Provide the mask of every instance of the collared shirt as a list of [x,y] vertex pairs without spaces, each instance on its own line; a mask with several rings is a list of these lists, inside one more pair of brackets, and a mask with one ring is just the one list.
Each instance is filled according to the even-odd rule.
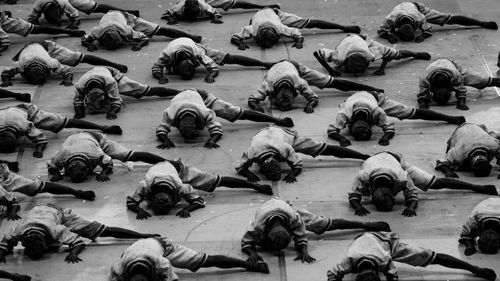
[[243,249],[251,247],[262,246],[266,239],[268,229],[267,222],[273,217],[278,216],[285,220],[286,225],[285,227],[293,237],[296,248],[308,244],[305,225],[300,216],[289,204],[281,200],[273,198],[263,203],[256,211],[254,220],[251,224],[249,229],[244,236],[241,243]]
[[361,54],[367,61],[371,62],[382,59],[383,60],[391,60],[395,58],[399,55],[399,51],[396,49],[377,42],[365,35],[361,36],[356,34],[348,34],[333,50],[325,48],[319,50],[318,53],[325,61],[334,63],[340,66],[344,66],[347,58],[354,54]]
[[79,15],[78,10],[71,5],[68,0],[35,0],[34,5],[33,11],[31,13],[28,18],[29,21],[36,20],[38,20],[41,16],[42,15],[44,6],[48,4],[49,3],[54,3],[59,7],[60,13],[60,14],[64,13],[71,21],[75,21],[79,19]]
[[[86,105],[90,107],[94,110],[99,110],[108,107],[116,107],[120,108],[123,102],[118,89],[118,82],[124,75],[119,71],[111,67],[96,66],[84,74],[75,84],[75,96],[73,101],[74,107],[80,107]],[[101,85],[104,92],[104,100],[103,104],[97,102],[95,98],[88,95],[89,91],[87,87],[89,82],[96,81]]]
[[392,11],[386,16],[383,25],[378,29],[378,34],[381,35],[394,32],[398,22],[403,17],[410,17],[413,21],[413,26],[414,30],[422,30],[423,33],[431,34],[431,27],[427,23],[426,17],[424,14],[429,9],[424,9],[427,7],[421,7],[421,5],[411,2],[402,2],[394,7]]
[[222,129],[222,125],[217,121],[215,121],[215,112],[207,107],[203,99],[196,89],[187,89],[176,95],[172,100],[168,108],[164,111],[162,121],[156,130],[156,135],[166,135],[171,131],[171,127],[178,127],[179,115],[186,111],[190,111],[197,114],[197,124],[198,130],[208,129],[210,135],[223,134]]
[[372,181],[376,176],[383,175],[390,177],[394,183],[392,190],[394,196],[403,190],[406,202],[417,201],[417,189],[407,170],[411,168],[411,165],[403,159],[401,155],[385,152],[380,152],[365,160],[356,176],[352,186],[351,192],[348,193],[349,201],[361,201],[363,195],[369,195],[373,189]]
[[72,75],[69,67],[63,65],[57,60],[51,57],[45,48],[38,43],[30,43],[20,52],[18,60],[14,62],[14,67],[8,70],[13,77],[16,74],[24,72],[31,63],[36,62],[43,64],[46,68],[60,76],[65,78],[69,75]]
[[49,167],[61,170],[65,168],[67,160],[68,160],[76,156],[84,158],[88,161],[89,169],[91,172],[99,165],[103,166],[112,164],[112,159],[103,149],[104,145],[107,140],[102,134],[95,132],[80,132],[68,136],[63,143],[61,149],[55,153],[48,164]]
[[433,95],[431,91],[431,84],[433,76],[439,73],[443,74],[449,77],[452,89],[455,93],[457,99],[461,98],[465,98],[467,90],[465,86],[463,77],[461,73],[462,71],[461,67],[454,62],[450,60],[446,59],[437,59],[429,64],[425,70],[423,75],[419,78],[419,92],[417,96],[417,102],[425,101],[426,103],[430,103]]
[[293,85],[295,92],[295,97],[300,93],[309,102],[316,100],[319,100],[317,94],[311,89],[306,81],[300,77],[299,73],[295,65],[287,61],[282,61],[272,66],[267,72],[257,93],[251,94],[248,101],[255,101],[259,102],[265,100],[267,96],[274,100],[276,97],[275,89],[276,85],[283,81],[288,81]]
[[17,134],[18,137],[27,136],[33,143],[38,144],[47,143],[47,138],[39,129],[49,130],[56,133],[63,129],[67,125],[68,119],[60,114],[56,114],[43,111],[33,104],[19,104],[19,105],[0,109],[0,131],[7,130],[14,130]]
[[489,132],[487,128],[483,125],[479,126],[471,123],[464,123],[455,130],[448,141],[448,147],[445,160],[438,161],[441,163],[451,167],[453,169],[460,169],[470,158],[470,153],[476,149],[481,148],[488,150],[488,157],[490,161],[494,158],[500,159],[500,143],[494,132]]
[[0,249],[8,252],[12,250],[18,243],[26,232],[31,229],[39,229],[50,235],[50,238],[60,243],[68,245],[71,249],[84,244],[84,243],[81,237],[75,233],[71,232],[69,228],[64,225],[63,216],[64,218],[63,210],[53,205],[37,205],[26,214],[23,217],[18,224],[5,235],[0,243]]
[[207,256],[205,253],[200,253],[166,239],[154,238],[142,239],[135,242],[124,251],[119,261],[114,264],[111,269],[111,273],[108,281],[127,281],[130,277],[127,273],[127,268],[135,262],[140,261],[144,261],[151,265],[153,269],[153,277],[152,281],[173,281],[178,280],[178,276],[174,272],[172,267],[185,268],[195,272],[206,262]]
[[352,122],[352,118],[354,111],[358,108],[364,108],[369,110],[371,114],[371,125],[377,125],[386,133],[395,132],[394,124],[388,120],[387,115],[383,109],[379,107],[377,99],[370,93],[364,91],[360,92],[356,92],[348,98],[340,105],[340,109],[336,116],[336,121],[330,124],[328,128],[328,134],[335,133],[339,133]]
[[[219,14],[215,8],[210,5],[204,0],[197,0],[199,9],[198,13],[198,17],[211,17],[215,15],[219,15]],[[185,0],[180,0],[174,5],[165,12],[166,15],[172,16],[178,18],[183,18],[184,14],[185,6]]]
[[[164,161],[156,164],[149,169],[144,177],[140,182],[134,194],[127,197],[127,206],[139,206],[142,201],[152,201],[152,187],[156,184],[161,183],[165,183],[174,189],[175,194],[174,198],[175,204],[180,202],[183,199],[190,204],[195,204],[204,206],[205,202],[201,196],[196,192],[191,184],[183,182],[176,168],[168,161]],[[178,162],[181,167],[181,171],[183,170],[184,164]]]
[[112,29],[116,30],[120,34],[122,38],[128,41],[132,41],[136,42],[143,41],[148,41],[149,37],[142,32],[134,30],[129,21],[129,17],[132,16],[127,13],[119,11],[108,11],[100,20],[98,26],[95,26],[85,38],[93,40],[100,38],[106,31]]
[[500,224],[500,198],[492,197],[479,203],[471,212],[462,228],[462,230],[459,241],[475,241],[475,238],[479,236],[483,228],[483,224],[487,221],[492,220],[498,221]]
[[268,27],[273,28],[280,35],[292,38],[295,40],[299,38],[303,38],[302,34],[300,33],[299,29],[287,26],[283,24],[278,14],[273,9],[269,8],[264,9],[260,10],[253,16],[251,20],[251,24],[243,28],[240,32],[232,35],[232,37],[238,40],[243,40],[251,38],[256,37],[261,29]]
[[188,54],[193,60],[196,66],[202,65],[206,68],[208,72],[218,71],[218,67],[214,60],[207,55],[207,47],[201,44],[196,43],[191,38],[182,37],[172,40],[167,46],[161,53],[156,63],[153,65],[152,70],[153,75],[157,73],[162,75],[164,67],[169,71],[175,62],[176,62],[178,53],[183,52]]
[[238,171],[244,170],[252,166],[253,163],[257,162],[261,156],[270,153],[275,154],[280,161],[286,161],[291,168],[302,168],[302,161],[293,148],[294,142],[297,137],[297,132],[293,130],[279,127],[270,126],[259,131],[256,135],[252,137],[250,145],[246,152],[244,152],[236,169]]

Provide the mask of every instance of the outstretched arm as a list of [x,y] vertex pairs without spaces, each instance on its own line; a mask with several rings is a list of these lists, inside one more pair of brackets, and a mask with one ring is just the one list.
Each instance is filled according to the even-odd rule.
[[66,256],[65,261],[68,263],[78,263],[81,261],[82,261],[80,257],[78,255],[82,252],[85,247],[85,244],[79,244],[79,245],[71,249],[69,254]]

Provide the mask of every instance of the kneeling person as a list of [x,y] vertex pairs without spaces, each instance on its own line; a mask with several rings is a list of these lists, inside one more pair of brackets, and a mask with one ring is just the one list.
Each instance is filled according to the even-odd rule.
[[209,148],[219,148],[217,143],[221,138],[223,134],[221,124],[213,119],[217,116],[232,122],[239,120],[248,120],[256,122],[272,122],[279,125],[289,127],[293,126],[293,121],[288,117],[281,119],[255,111],[245,110],[238,106],[233,105],[216,97],[211,93],[205,90],[187,89],[176,95],[171,101],[170,106],[164,111],[161,124],[157,127],[156,136],[163,143],[157,146],[161,149],[175,147],[174,143],[167,136],[171,131],[171,127],[176,127],[182,136],[187,140],[193,139],[199,135],[199,131],[208,128],[210,135],[210,139],[205,143],[205,147]]
[[36,206],[29,210],[22,220],[5,235],[0,243],[0,262],[6,262],[6,255],[10,254],[16,245],[21,242],[25,248],[24,253],[29,257],[34,260],[40,259],[52,243],[61,243],[69,246],[70,252],[64,260],[69,263],[76,263],[82,261],[77,255],[86,247],[82,237],[93,240],[99,237],[132,238],[146,238],[160,236],[157,234],[144,234],[118,227],[107,226],[96,221],[90,221],[74,213],[71,209],[63,208],[50,204],[41,204]]
[[298,132],[292,129],[288,129],[270,126],[258,132],[252,139],[249,148],[243,154],[241,158],[240,163],[236,169],[237,173],[245,177],[250,181],[260,181],[259,177],[252,173],[249,169],[254,163],[258,163],[262,172],[268,180],[276,181],[280,181],[282,171],[280,163],[286,161],[292,170],[284,177],[284,181],[291,183],[296,182],[296,178],[302,171],[303,167],[301,158],[295,153],[297,152],[313,156],[325,155],[334,156],[340,158],[350,158],[366,160],[369,156],[350,149],[331,145],[309,138],[299,136]]
[[268,195],[273,195],[271,186],[252,183],[236,178],[223,176],[203,171],[191,166],[187,166],[179,160],[175,161],[166,161],[158,163],[150,168],[132,196],[127,196],[127,208],[137,214],[137,219],[141,220],[150,217],[149,213],[140,207],[141,202],[146,201],[155,215],[167,215],[172,208],[184,199],[189,205],[180,210],[176,215],[185,218],[190,217],[190,212],[205,207],[205,201],[197,193],[194,189],[201,190],[207,192],[214,192],[216,188],[221,186],[232,188],[249,188]]

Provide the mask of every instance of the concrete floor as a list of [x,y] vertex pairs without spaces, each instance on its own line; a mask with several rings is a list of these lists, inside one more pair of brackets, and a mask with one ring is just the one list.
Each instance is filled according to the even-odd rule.
[[[499,256],[478,254],[466,258],[457,241],[461,226],[470,210],[487,196],[466,192],[445,191],[421,193],[418,217],[406,218],[400,215],[404,206],[398,205],[393,213],[378,213],[368,201],[366,207],[373,212],[367,217],[355,217],[347,202],[347,192],[361,162],[320,157],[316,160],[304,155],[304,170],[295,184],[272,182],[276,196],[330,217],[366,220],[386,220],[404,240],[461,258],[478,265],[496,268],[500,265]],[[94,180],[73,186],[94,190],[98,196],[94,202],[86,202],[69,197],[44,195],[33,198],[21,197],[23,212],[40,202],[50,202],[73,209],[76,213],[107,224],[161,234],[195,249],[209,253],[245,257],[240,251],[240,239],[248,226],[258,205],[270,198],[250,191],[234,191],[222,188],[211,194],[202,194],[207,203],[206,208],[193,213],[190,219],[181,219],[173,215],[155,217],[140,222],[125,208],[125,196],[133,191],[149,166],[137,163],[131,172],[118,164],[110,182],[100,184]],[[128,99],[118,119],[112,122],[101,115],[88,116],[86,120],[109,124],[120,124],[124,130],[123,136],[109,136],[135,150],[149,151],[170,158],[179,158],[197,167],[224,175],[235,175],[234,167],[254,134],[265,125],[248,122],[229,123],[223,120],[225,134],[217,151],[203,148],[204,137],[192,143],[183,143],[177,132],[172,135],[178,147],[170,150],[156,149],[155,128],[170,100],[149,98],[139,101]],[[312,264],[302,264],[293,260],[295,254],[292,248],[277,256],[269,253],[263,255],[270,266],[271,274],[254,274],[238,270],[203,269],[196,273],[177,269],[182,280],[325,280],[326,271],[342,258],[346,246],[360,231],[341,231],[320,236],[310,235],[310,254],[318,260]],[[324,71],[311,54],[321,47],[332,47],[346,35],[334,31],[304,30],[305,40],[304,49],[296,50],[288,41],[269,50],[262,50],[254,44],[245,52],[239,51],[229,43],[230,35],[249,22],[253,12],[237,10],[223,13],[224,24],[215,26],[205,21],[178,25],[183,29],[203,35],[205,44],[233,53],[242,54],[266,60],[295,59],[317,70]],[[1,267],[7,270],[29,274],[36,280],[104,280],[109,273],[110,265],[132,241],[99,239],[80,254],[84,262],[74,265],[64,263],[65,253],[57,252],[45,256],[43,260],[34,262],[23,256],[20,247]],[[428,51],[435,57],[451,58],[484,74],[497,76],[496,58],[500,33],[489,30],[448,26],[435,28],[434,36],[421,44],[396,44],[395,47]],[[397,133],[389,148],[379,146],[375,140],[381,135],[378,131],[371,142],[354,142],[352,148],[368,153],[389,150],[403,153],[409,161],[432,173],[436,158],[444,156],[445,143],[455,126],[437,122],[395,120]],[[281,3],[283,9],[303,16],[332,20],[345,24],[358,24],[372,37],[387,12],[400,1],[388,0],[367,1],[353,0],[311,0],[307,1],[288,1]],[[246,107],[247,98],[261,82],[264,70],[224,65],[215,84],[203,83],[204,70],[200,69],[194,80],[186,82],[171,76],[168,86],[182,89],[187,87],[206,88],[225,100]],[[347,74],[342,77],[383,88],[392,99],[416,106],[417,81],[428,62],[410,61],[390,63],[383,78],[367,74],[357,78]],[[295,110],[285,113],[274,111],[274,115],[292,117],[299,132],[303,135],[334,143],[326,137],[326,128],[334,118],[339,104],[350,94],[330,89],[318,90],[320,103],[314,114],[306,115],[301,109],[305,103],[300,98]],[[154,85],[158,84],[151,76],[150,67],[170,39],[155,38],[140,52],[133,52],[126,48],[113,52],[99,50],[94,54],[129,65],[128,77]],[[17,79],[9,89],[33,93],[33,101],[43,109],[73,116],[73,87],[58,86],[60,80],[53,80],[42,86],[34,87]],[[485,123],[493,129],[500,130],[497,88],[481,90],[469,89],[468,112],[460,112],[453,106],[434,108],[449,114],[465,114],[468,121]],[[19,152],[1,157],[21,162],[21,174],[47,179],[46,162],[73,130],[66,130],[56,135],[48,132],[49,144],[43,159],[32,158],[32,144],[24,143]],[[495,0],[438,0],[425,2],[443,11],[495,20],[500,10]],[[398,264],[401,280],[474,280],[473,276],[466,272],[433,266],[423,269]],[[136,1],[109,0],[105,3],[141,10],[143,18],[164,24],[159,15],[173,3],[154,0]],[[39,36],[26,38],[11,35],[12,46],[0,58],[1,69],[11,66],[10,59],[27,41],[51,38],[64,46],[84,51],[78,38]],[[15,16],[26,18],[33,1],[20,0],[17,6],[2,5],[2,9],[11,10]],[[88,31],[96,24],[101,15],[82,15],[82,29]],[[477,179],[461,172],[461,179],[482,183],[496,184],[497,168],[491,177]],[[73,69],[76,80],[92,66],[83,64]],[[0,232],[5,233],[14,223],[3,221]],[[14,105],[15,101],[2,101],[1,106]],[[370,73],[377,68],[377,64],[370,67]]]

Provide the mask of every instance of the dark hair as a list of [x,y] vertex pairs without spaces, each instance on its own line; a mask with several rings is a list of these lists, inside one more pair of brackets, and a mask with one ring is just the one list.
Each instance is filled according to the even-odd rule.
[[0,152],[3,153],[10,153],[14,152],[18,144],[18,141],[16,136],[13,132],[7,131],[3,131],[5,132],[0,132],[0,144],[1,142],[0,148]]
[[398,36],[402,41],[409,42],[414,40],[415,36],[413,28],[414,27],[410,24],[404,24],[400,26],[397,31]]
[[387,212],[392,211],[395,201],[395,199],[391,189],[384,187],[378,187],[373,190],[372,195],[372,200],[378,211]]

